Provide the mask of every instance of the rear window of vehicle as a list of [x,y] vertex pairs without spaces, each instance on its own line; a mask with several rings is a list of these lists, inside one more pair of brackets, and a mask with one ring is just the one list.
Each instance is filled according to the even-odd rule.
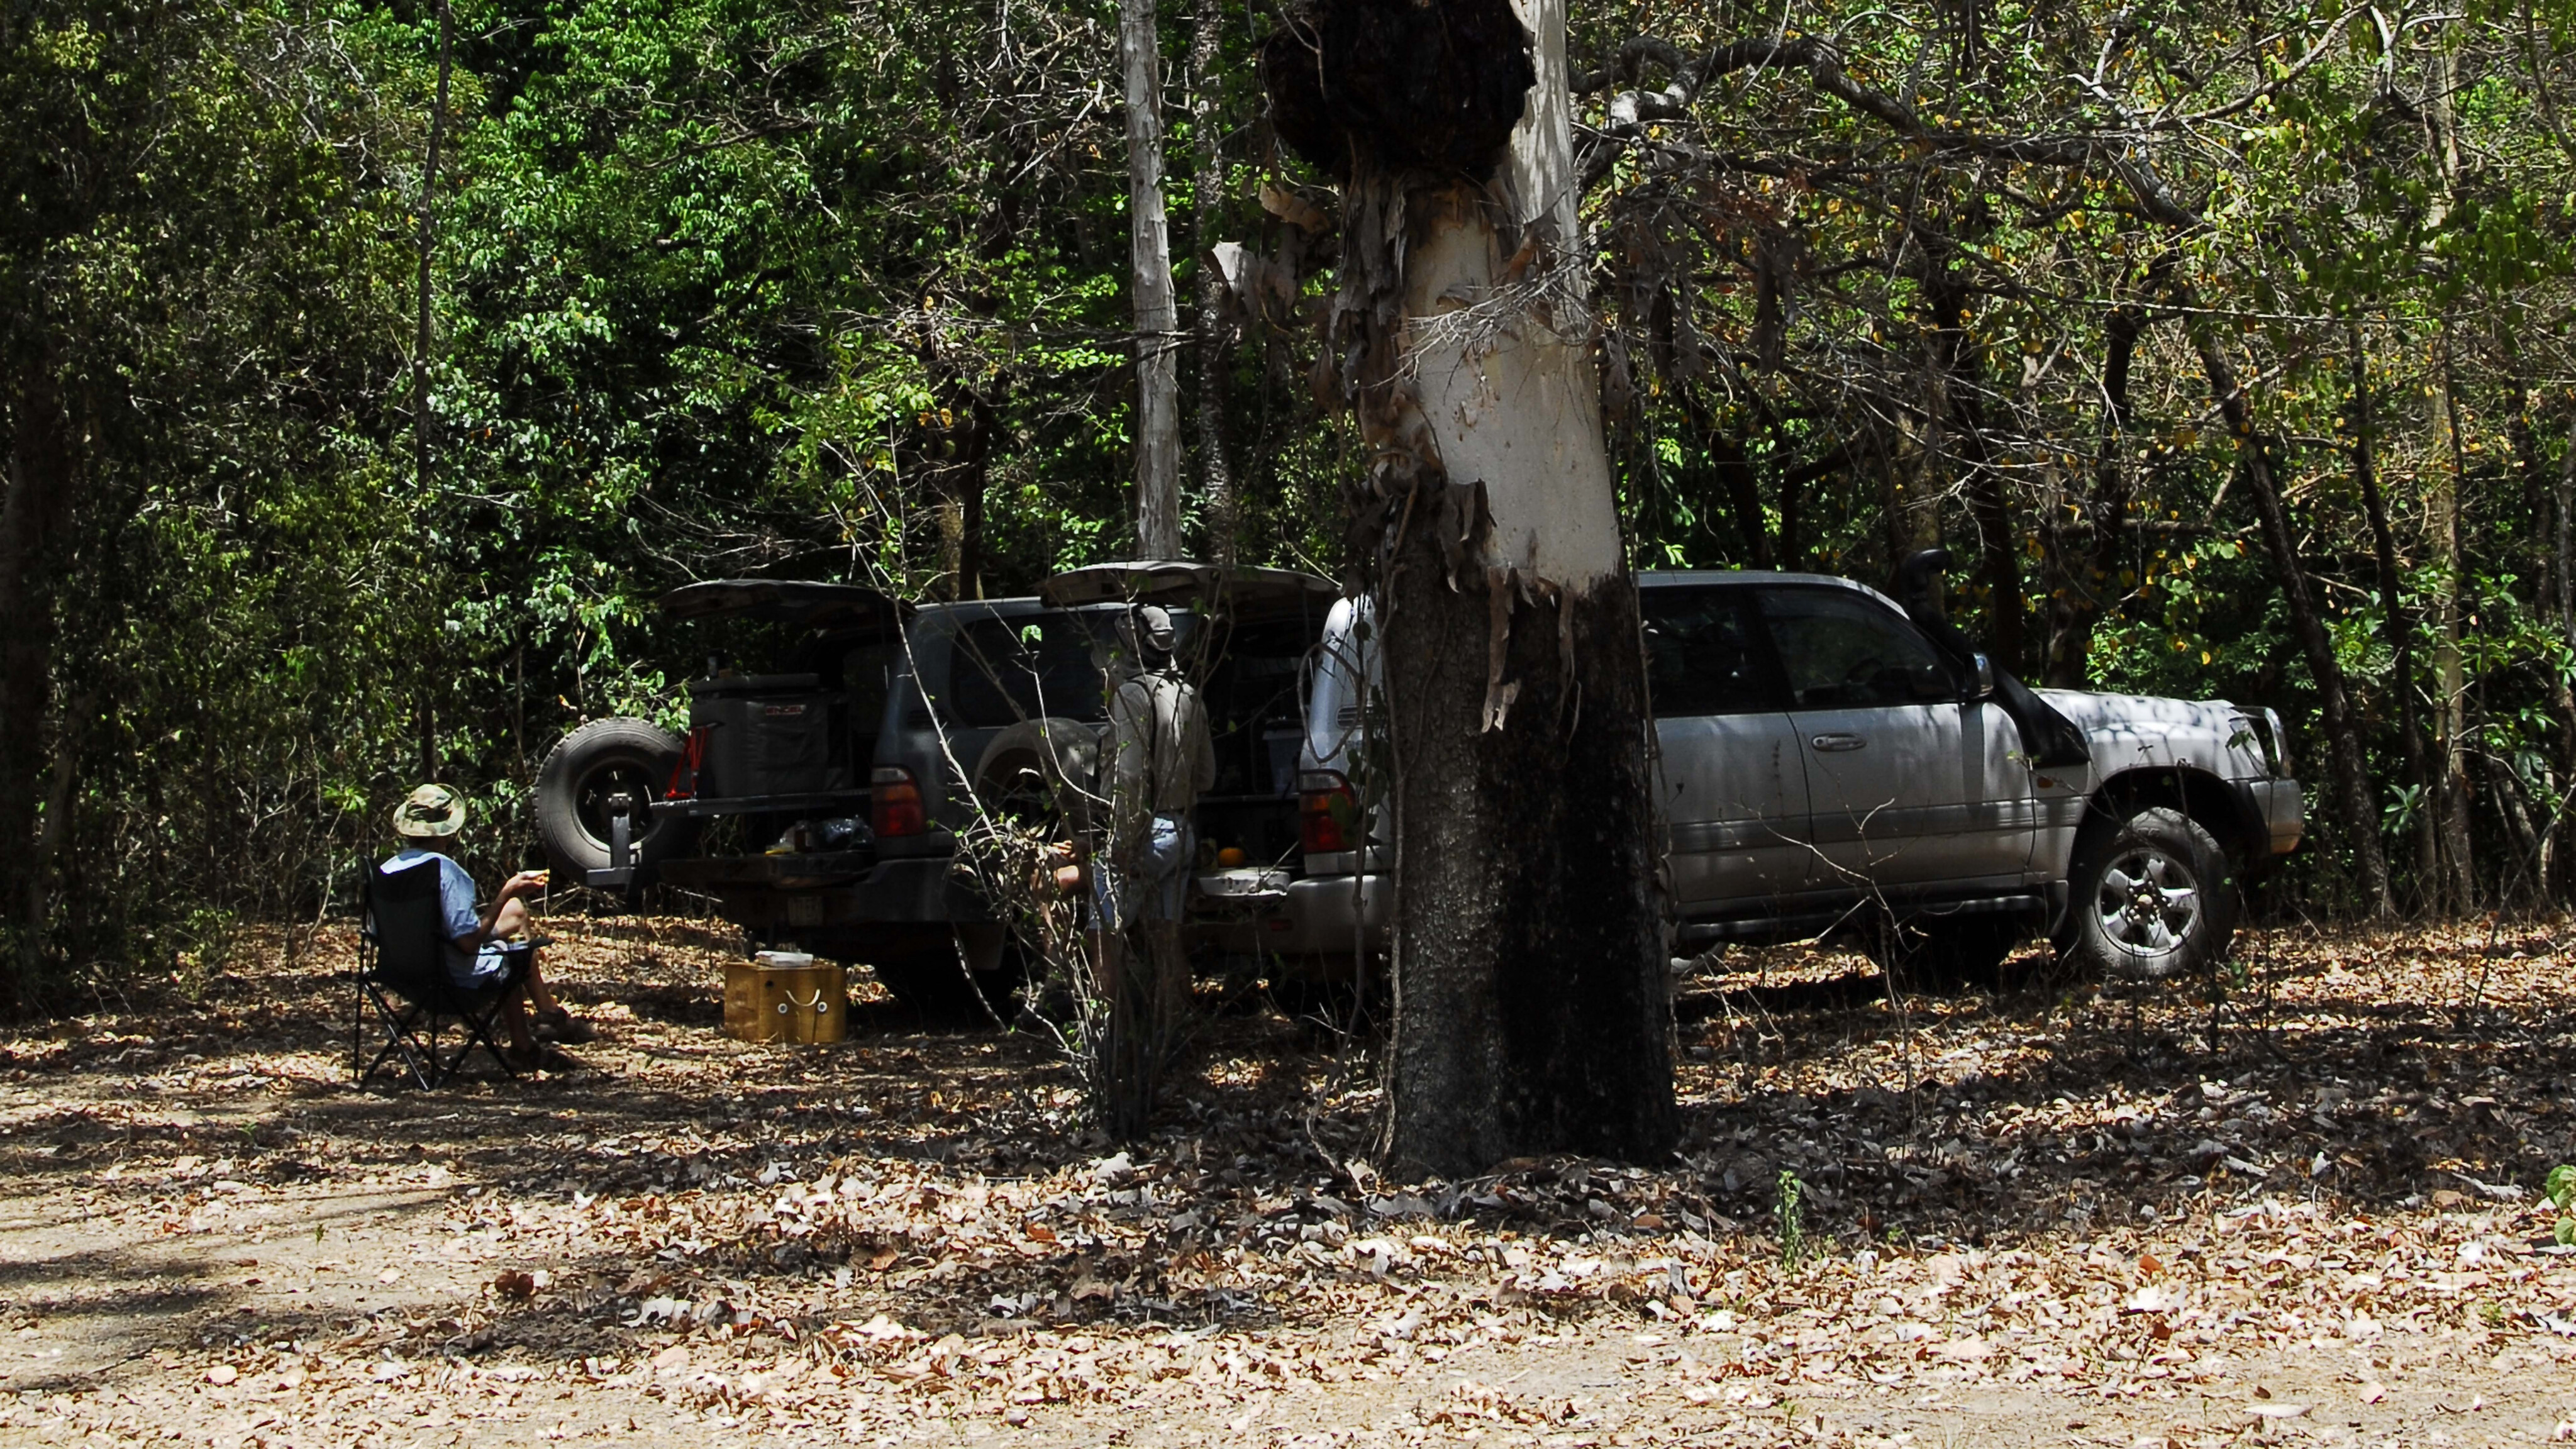
[[1092,721],[1105,718],[1100,661],[1096,660],[1091,621],[1069,613],[1049,612],[999,618],[970,619],[953,639],[946,704],[962,728],[993,728],[1048,716]]
[[1771,712],[1786,709],[1786,701],[1754,632],[1746,591],[1740,588],[1654,588],[1641,591],[1652,708],[1657,717]]

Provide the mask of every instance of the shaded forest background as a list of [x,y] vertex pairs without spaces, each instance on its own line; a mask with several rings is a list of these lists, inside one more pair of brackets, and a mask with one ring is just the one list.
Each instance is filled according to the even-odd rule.
[[[1012,593],[1056,568],[1127,552],[1133,368],[1116,6],[1039,0],[455,1],[443,83],[437,10],[416,4],[0,0],[0,927],[15,998],[215,965],[232,924],[331,909],[403,787],[432,774],[475,795],[487,867],[526,858],[525,799],[547,747],[586,717],[678,714],[691,641],[658,623],[650,601],[693,578],[757,574],[864,581],[935,596]],[[1655,0],[1576,9],[1577,131],[1613,458],[1638,566],[1826,569],[1883,584],[1902,551],[1942,540],[1963,560],[1954,609],[1999,659],[2033,680],[2274,705],[2292,722],[2316,826],[2275,906],[2317,912],[2546,910],[2576,890],[2563,842],[2576,773],[2572,238],[2576,227],[2576,6],[2260,7],[2212,0],[1683,6]],[[1186,535],[1198,550],[1339,573],[1338,487],[1357,466],[1354,429],[1316,403],[1316,325],[1335,250],[1331,191],[1273,142],[1253,59],[1274,7],[1182,0],[1160,16],[1188,461]]]

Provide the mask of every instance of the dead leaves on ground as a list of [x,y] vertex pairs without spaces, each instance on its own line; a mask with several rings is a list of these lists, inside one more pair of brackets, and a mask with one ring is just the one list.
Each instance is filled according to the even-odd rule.
[[[963,1417],[1014,1426],[1046,1413],[1204,1411],[1227,1426],[1317,1395],[1401,1400],[1416,1434],[1578,1434],[1640,1406],[1750,1425],[1833,1395],[1995,1383],[2124,1402],[2210,1389],[2249,1354],[2326,1344],[2356,1366],[2343,1396],[2373,1406],[2442,1345],[2559,1347],[2576,1339],[2576,1271],[2547,1242],[2551,1214],[2529,1187],[2572,1147],[2558,1077],[2571,999],[2551,941],[2466,933],[2248,938],[2243,976],[2218,1004],[2166,986],[1858,1003],[1813,989],[1856,963],[1797,951],[1766,953],[1686,998],[1680,1026],[1691,1140],[1671,1165],[1523,1161],[1470,1183],[1383,1184],[1350,1160],[1378,1104],[1369,1086],[1273,1016],[1237,1011],[1210,1026],[1203,1080],[1155,1141],[1121,1151],[1083,1135],[1069,1082],[1034,1041],[917,1034],[883,1016],[842,1049],[789,1052],[722,1042],[688,1003],[714,990],[715,937],[675,924],[584,934],[571,922],[557,975],[606,1030],[591,1073],[532,1089],[470,1086],[434,1101],[458,1120],[377,1133],[334,1084],[345,1039],[312,1018],[319,966],[241,975],[195,1017],[99,1018],[0,1042],[0,1154],[52,1175],[39,1187],[136,1230],[219,1253],[297,1193],[366,1187],[438,1194],[431,1257],[456,1283],[443,1311],[357,1313],[281,1336],[220,1321],[137,1379],[97,1393],[0,1400],[0,1425],[56,1417],[138,1437],[176,1405],[277,1432],[384,1418],[540,1414],[542,1400],[865,1437]],[[1626,1406],[1515,1388],[1508,1364],[1571,1339],[1625,1341]],[[1799,1181],[1796,1228],[1820,1256],[1784,1262],[1781,1173]],[[42,1322],[60,1285],[0,1308],[0,1330]]]

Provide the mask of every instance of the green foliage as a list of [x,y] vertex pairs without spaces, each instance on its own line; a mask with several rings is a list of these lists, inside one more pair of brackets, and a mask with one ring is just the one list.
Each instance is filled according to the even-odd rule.
[[[1001,593],[1125,547],[1130,403],[1125,186],[1108,11],[1096,6],[729,0],[459,0],[434,219],[428,407],[411,394],[422,169],[437,73],[436,9],[406,0],[0,1],[0,444],[26,445],[32,379],[60,388],[81,454],[63,524],[25,570],[33,722],[0,762],[0,933],[52,972],[170,967],[213,920],[310,914],[339,903],[399,790],[427,771],[471,794],[479,871],[524,863],[524,805],[543,754],[572,725],[613,712],[673,721],[706,638],[663,624],[653,602],[676,584],[744,573],[869,580],[912,594]],[[2243,474],[2186,331],[2204,326],[2239,373],[2362,722],[2391,859],[2412,902],[2533,906],[2569,895],[2557,824],[2576,795],[2576,676],[2566,489],[2576,370],[2562,321],[2576,302],[2576,20],[2491,6],[2392,29],[2328,5],[2228,11],[2187,0],[1955,15],[1923,4],[1787,10],[1616,0],[1572,14],[1579,132],[1598,176],[1583,198],[1617,481],[1639,564],[1816,568],[1883,582],[1906,549],[1945,539],[1962,558],[1958,612],[2029,678],[2276,706],[2315,784],[2321,714]],[[1216,242],[1255,247],[1294,283],[1215,357],[1184,356],[1224,397],[1245,558],[1336,568],[1341,486],[1364,465],[1348,421],[1318,414],[1309,384],[1332,247],[1266,211],[1261,188],[1320,186],[1272,157],[1241,15],[1224,26],[1214,99],[1225,163],[1213,230],[1195,235],[1191,176],[1169,177],[1183,292]],[[1732,70],[1624,132],[1611,101],[1677,80],[1630,40],[1651,35],[1686,55],[1770,35],[1831,37],[1842,75],[1912,108],[1913,130],[1820,89],[1802,64]],[[2280,888],[2324,908],[2351,901],[2345,842],[2315,807],[2315,842]],[[2451,899],[2413,844],[2464,810],[2477,902]],[[1166,90],[1185,97],[1188,16],[1166,6]],[[2384,599],[2363,464],[2383,502],[2397,597]],[[2408,715],[2448,783],[2406,773]],[[2124,327],[2136,338],[2118,409],[2111,360]],[[1173,165],[1192,154],[1194,121],[1174,107]],[[2156,177],[2186,223],[2145,201],[2137,176]]]
[[1805,1186],[1792,1170],[1782,1169],[1776,1178],[1774,1210],[1775,1226],[1783,1266],[1793,1272],[1807,1260],[1811,1252],[1804,1224],[1803,1201]]

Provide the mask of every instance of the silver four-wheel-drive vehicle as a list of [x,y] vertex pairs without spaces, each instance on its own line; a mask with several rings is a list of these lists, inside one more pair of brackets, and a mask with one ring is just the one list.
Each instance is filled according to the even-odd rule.
[[[2198,968],[2224,957],[2247,883],[2298,845],[2304,811],[2277,716],[2227,703],[2025,688],[1978,655],[1939,614],[1934,572],[1947,558],[1935,550],[1910,561],[1900,587],[1912,609],[1845,578],[1776,572],[1644,572],[1639,577],[1678,952],[1691,955],[1717,944],[1844,936],[1924,981],[1963,980],[1991,974],[2018,941],[2037,934],[2099,969],[2150,978]],[[1382,941],[1392,894],[1359,849],[1366,797],[1367,719],[1360,682],[1373,679],[1362,605],[1343,603],[1328,623],[1301,780],[1310,851],[1289,894],[1302,904],[1299,942]]]
[[1199,682],[1218,761],[1217,779],[1195,809],[1202,853],[1190,898],[1190,938],[1202,951],[1255,960],[1275,926],[1300,857],[1296,785],[1304,685],[1337,586],[1294,571],[1179,564],[1103,564],[1052,577],[1031,597],[911,605],[859,586],[768,580],[715,581],[682,588],[661,600],[665,615],[714,630],[706,676],[691,682],[687,736],[635,719],[594,720],[569,734],[540,770],[537,817],[544,846],[566,876],[615,890],[659,881],[713,897],[755,946],[788,946],[868,966],[900,999],[938,1014],[980,1014],[977,996],[997,1005],[1019,978],[1016,953],[998,913],[957,866],[958,835],[977,809],[1057,808],[1089,786],[1122,615],[1135,602],[1171,605],[1180,629],[1179,659]]

